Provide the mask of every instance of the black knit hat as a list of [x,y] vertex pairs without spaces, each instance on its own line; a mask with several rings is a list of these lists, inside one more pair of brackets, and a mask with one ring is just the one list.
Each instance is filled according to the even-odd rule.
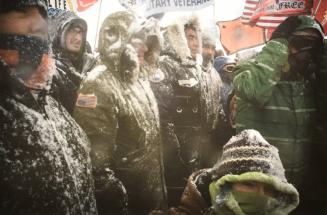
[[40,8],[41,10],[40,12],[42,16],[47,17],[47,4],[48,6],[47,0],[0,0],[0,14],[8,12],[12,10],[26,8],[24,7],[32,6],[36,6]]
[[229,140],[229,142],[224,145],[223,150],[222,157],[214,167],[215,177],[220,178],[228,174],[239,175],[248,172],[261,172],[267,175],[276,177],[283,182],[287,182],[285,175],[285,171],[283,167],[278,153],[278,149],[267,142],[261,135],[258,131],[254,130],[245,130],[240,133]]

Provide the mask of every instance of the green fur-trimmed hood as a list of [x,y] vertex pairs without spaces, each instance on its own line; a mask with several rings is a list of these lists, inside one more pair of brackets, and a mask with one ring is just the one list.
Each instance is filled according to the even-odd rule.
[[248,181],[254,181],[263,183],[269,185],[281,194],[276,197],[276,198],[279,203],[277,207],[276,207],[270,211],[266,211],[265,214],[270,215],[286,215],[296,208],[299,203],[299,196],[298,192],[295,187],[291,184],[282,181],[274,176],[270,176],[266,174],[259,172],[248,172],[238,175],[233,175],[229,174],[222,177],[216,181],[210,184],[209,189],[213,208],[214,208],[218,215],[223,215],[219,212],[224,210],[224,215],[228,215],[225,211],[230,211],[230,215],[245,215],[241,210],[238,204],[234,198],[231,192],[231,183],[241,182]]

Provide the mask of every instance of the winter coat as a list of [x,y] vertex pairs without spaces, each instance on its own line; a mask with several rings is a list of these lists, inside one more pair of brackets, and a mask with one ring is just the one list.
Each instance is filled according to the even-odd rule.
[[204,117],[208,128],[213,129],[215,129],[219,120],[219,115],[222,110],[221,99],[221,93],[223,86],[222,80],[221,80],[220,76],[213,66],[212,62],[209,62],[207,66],[202,66],[202,74],[201,72],[203,83],[204,83],[202,89],[202,94],[201,98],[204,98],[202,106],[204,107]]
[[[76,119],[89,136],[92,144],[92,158],[94,166],[94,173],[96,185],[96,189],[104,189],[99,185],[104,184],[106,168],[111,168],[126,187],[133,212],[157,208],[157,204],[161,203],[164,199],[164,182],[162,178],[162,167],[161,162],[158,112],[156,102],[148,82],[141,80],[131,83],[125,82],[119,78],[115,71],[109,71],[105,65],[100,65],[93,70],[83,83],[79,93],[82,94],[94,94],[98,103],[94,109],[90,108],[76,107]],[[77,101],[79,106],[80,100]]]
[[[159,127],[159,115],[156,101],[148,81],[136,78],[133,74],[137,72],[137,66],[133,69],[123,62],[130,60],[127,55],[122,54],[115,60],[106,57],[105,50],[109,47],[104,47],[100,51],[101,61],[99,65],[91,71],[83,82],[80,89],[75,114],[76,119],[89,136],[92,144],[91,157],[94,167],[95,186],[98,191],[106,192],[107,179],[106,174],[107,169],[112,169],[125,186],[128,196],[128,206],[130,213],[139,215],[146,214],[152,209],[164,209],[166,195],[161,152],[161,143]],[[127,43],[131,33],[127,28],[136,18],[127,12],[117,12],[107,17],[100,31],[100,43],[107,43],[107,28],[119,26],[119,34],[123,47],[118,48],[120,53],[124,52],[124,47],[132,47]],[[116,22],[123,22],[124,24],[116,25]],[[122,70],[123,66],[127,70]]]
[[203,82],[201,73],[201,69],[191,57],[185,36],[183,24],[174,24],[168,27],[164,35],[165,39],[164,47],[159,60],[159,68],[154,74],[150,74],[149,79],[153,90],[158,102],[161,126],[161,132],[163,143],[163,149],[165,169],[165,176],[167,184],[169,204],[173,204],[178,201],[186,183],[186,178],[195,170],[199,169],[201,165],[202,144],[209,142],[210,136],[204,126],[212,128],[212,125],[208,126],[205,115],[203,94],[202,86]]
[[327,138],[327,86],[327,42],[325,38],[324,45],[319,51],[317,55],[317,67],[318,69],[315,74],[316,79],[313,85],[314,86],[315,96],[317,106],[318,114],[317,133],[315,136],[315,138],[317,145],[314,152],[316,160],[314,164],[316,169],[321,169],[325,170],[318,173],[323,173],[318,175],[317,180],[310,183],[317,185],[315,186],[318,187],[317,192],[315,192],[315,196],[319,196],[319,201],[315,201],[318,205],[323,207],[325,211],[321,214],[327,214],[327,194],[325,189],[321,189],[321,187],[327,187],[327,150],[326,146]]
[[38,94],[33,94],[19,81],[10,75],[12,71],[1,62],[0,67],[0,122],[0,161],[1,165],[0,172],[0,214],[77,214],[97,214],[94,192],[94,186],[91,171],[91,164],[89,155],[90,145],[87,136],[68,113],[52,97],[45,94],[45,92]]
[[236,68],[236,75],[234,79],[234,85],[237,98],[236,128],[237,132],[250,128],[258,130],[264,137],[268,141],[279,149],[280,156],[286,171],[286,176],[289,181],[297,186],[302,184],[309,165],[312,147],[316,147],[313,141],[313,136],[315,121],[316,107],[313,95],[313,89],[311,83],[305,80],[289,81],[283,79],[283,67],[287,63],[288,55],[288,43],[283,38],[269,41],[267,44],[254,60],[248,61],[241,64]]
[[223,88],[223,84],[219,75],[213,66],[212,62],[209,62],[207,66],[202,66],[202,74],[201,72],[202,80],[202,90],[201,94],[203,111],[203,116],[205,123],[204,128],[207,132],[209,140],[203,144],[202,149],[202,163],[201,168],[207,168],[213,166],[216,162],[218,158],[221,151],[223,145],[227,142],[231,135],[232,134],[226,130],[228,129],[222,129],[224,125],[225,115],[222,105],[222,98],[221,96]]
[[51,94],[55,99],[63,105],[70,114],[72,114],[74,109],[77,96],[77,92],[79,88],[80,84],[82,80],[89,71],[94,67],[96,59],[92,55],[87,53],[86,46],[86,34],[85,32],[84,39],[80,52],[76,55],[71,54],[66,50],[66,46],[65,41],[67,32],[72,25],[76,23],[80,23],[86,29],[84,29],[87,33],[87,25],[85,21],[77,16],[73,12],[67,11],[63,11],[50,19],[50,36],[52,43],[52,48],[56,64],[56,72],[53,78]]

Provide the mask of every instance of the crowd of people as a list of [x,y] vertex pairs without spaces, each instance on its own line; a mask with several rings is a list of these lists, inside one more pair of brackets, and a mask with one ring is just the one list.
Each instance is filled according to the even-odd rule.
[[212,214],[223,215],[327,215],[327,159],[327,135],[327,46],[324,42],[325,34],[319,22],[307,15],[291,16],[279,25],[261,51],[245,60],[217,54],[215,35],[203,28],[197,15],[177,20],[164,28],[160,28],[160,21],[153,18],[145,19],[128,10],[115,12],[107,16],[100,29],[97,56],[92,52],[86,39],[88,28],[86,21],[70,11],[48,11],[47,0],[0,0],[0,206],[0,214],[21,214],[188,215]]

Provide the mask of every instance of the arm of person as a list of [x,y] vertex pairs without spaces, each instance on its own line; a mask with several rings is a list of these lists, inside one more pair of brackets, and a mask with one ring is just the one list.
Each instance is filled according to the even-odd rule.
[[255,57],[257,58],[242,63],[235,68],[234,88],[237,96],[240,96],[241,98],[246,100],[257,105],[263,106],[267,102],[271,95],[274,87],[281,78],[283,68],[284,68],[287,63],[288,57],[288,43],[286,39],[279,38],[269,41],[260,53]]
[[109,89],[107,82],[100,79],[92,80],[86,79],[79,91],[79,93],[74,114],[76,120],[86,133],[91,143],[91,158],[96,189],[105,189],[111,175],[111,164],[116,143],[116,138],[118,127],[118,109],[117,104],[114,100],[114,96]]

